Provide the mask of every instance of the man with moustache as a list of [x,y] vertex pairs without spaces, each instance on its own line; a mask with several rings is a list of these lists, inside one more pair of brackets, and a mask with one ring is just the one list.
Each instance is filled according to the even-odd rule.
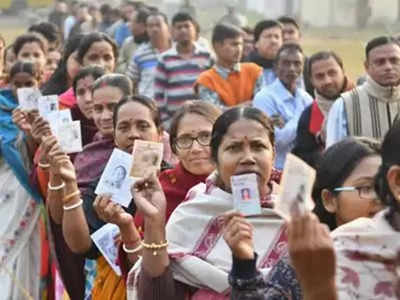
[[302,48],[298,44],[288,43],[282,46],[277,55],[274,69],[278,78],[270,85],[262,87],[262,89],[255,97],[253,101],[253,106],[261,110],[268,115],[271,119],[275,128],[275,140],[276,154],[275,167],[282,171],[286,156],[293,148],[295,143],[298,121],[304,109],[312,103],[312,99],[310,95],[302,89],[297,86],[297,79],[302,75],[304,60],[304,56]]
[[400,47],[397,41],[392,37],[380,36],[369,41],[366,47],[366,56],[365,67],[367,74],[367,80],[363,85],[355,88],[350,91],[343,94],[336,100],[329,113],[327,124],[327,132],[326,145],[327,147],[341,140],[347,136],[363,136],[370,137],[381,140],[391,126],[396,116],[400,111]]
[[354,88],[354,84],[346,77],[342,59],[335,53],[331,51],[322,51],[316,53],[309,58],[309,74],[306,74],[311,80],[315,95],[314,102],[304,110],[299,120],[297,131],[296,145],[292,152],[312,166],[315,166],[321,154],[325,147],[325,121],[334,102],[341,94]]

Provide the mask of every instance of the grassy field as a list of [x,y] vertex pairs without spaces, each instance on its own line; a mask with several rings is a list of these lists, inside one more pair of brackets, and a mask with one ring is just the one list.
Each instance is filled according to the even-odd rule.
[[[354,31],[353,29],[333,28],[328,29],[305,29],[302,44],[306,54],[310,55],[317,51],[324,50],[332,50],[338,53],[343,58],[346,71],[351,79],[356,80],[364,71],[363,63],[365,55],[364,54],[364,46],[368,40],[375,36],[385,34],[385,28],[377,28],[360,31]],[[18,23],[18,20],[13,20],[10,24],[9,20],[0,20],[0,32],[5,38],[7,43],[11,43],[15,38],[15,37],[24,32],[26,25]]]

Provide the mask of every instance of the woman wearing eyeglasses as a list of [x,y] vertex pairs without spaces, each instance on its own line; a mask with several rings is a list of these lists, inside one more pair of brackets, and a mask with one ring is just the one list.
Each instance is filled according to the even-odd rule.
[[[159,179],[167,200],[166,218],[168,219],[170,215],[179,204],[183,202],[189,189],[201,182],[205,182],[206,179],[216,167],[211,160],[210,143],[212,126],[221,113],[217,107],[204,101],[187,101],[176,113],[171,123],[170,130],[170,143],[172,151],[177,157],[179,161],[175,168],[166,170],[160,174]],[[143,229],[143,217],[137,214],[135,218],[135,223],[139,229]]]

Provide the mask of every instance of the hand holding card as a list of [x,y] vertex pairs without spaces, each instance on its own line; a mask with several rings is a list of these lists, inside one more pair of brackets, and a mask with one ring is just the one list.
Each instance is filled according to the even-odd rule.
[[132,156],[118,149],[114,149],[112,154],[105,168],[98,184],[95,191],[96,195],[103,195],[107,194],[111,195],[111,199],[116,202],[123,206],[128,207],[130,203],[132,198],[131,194],[130,189],[134,181],[128,176],[128,170],[130,170],[132,165]]
[[47,96],[43,96],[39,97],[38,102],[38,107],[39,113],[44,119],[48,120],[48,115],[59,110],[58,97],[57,95],[49,95]]
[[257,215],[261,214],[261,208],[259,190],[258,191],[257,175],[253,173],[254,174],[247,174],[235,176],[231,176],[231,188],[233,196],[234,202],[234,209],[242,213],[244,216]]
[[281,185],[281,192],[274,204],[275,211],[285,219],[289,221],[292,215],[304,215],[306,211],[311,211],[314,206],[311,196],[311,194],[316,174],[315,170],[309,166],[303,161],[294,155],[289,153],[287,156],[284,168]]
[[133,162],[132,167],[130,172],[130,176],[134,178],[143,178],[146,172],[150,169],[154,169],[159,170],[161,165],[163,154],[163,144],[161,143],[152,142],[140,140],[136,140],[134,144],[133,155]]

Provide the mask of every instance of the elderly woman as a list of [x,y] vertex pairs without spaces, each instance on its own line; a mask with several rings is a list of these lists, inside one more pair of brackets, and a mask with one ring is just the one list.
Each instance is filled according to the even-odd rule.
[[230,182],[231,176],[243,174],[256,174],[261,202],[263,209],[262,216],[255,216],[249,219],[254,228],[255,248],[260,257],[260,268],[267,273],[280,256],[280,251],[286,242],[283,220],[271,210],[272,177],[276,177],[272,169],[274,157],[274,130],[268,118],[260,111],[253,108],[238,107],[227,111],[216,120],[211,135],[211,156],[217,170],[207,178],[206,183],[200,183],[189,191],[186,201],[176,208],[165,229],[165,221],[167,201],[155,173],[150,174],[144,179],[135,183],[133,194],[138,211],[143,217],[145,226],[142,255],[143,259],[132,268],[128,278],[128,299],[207,299],[229,299],[228,271],[232,262],[230,251],[221,237],[225,223],[235,215],[226,213],[234,208]]

